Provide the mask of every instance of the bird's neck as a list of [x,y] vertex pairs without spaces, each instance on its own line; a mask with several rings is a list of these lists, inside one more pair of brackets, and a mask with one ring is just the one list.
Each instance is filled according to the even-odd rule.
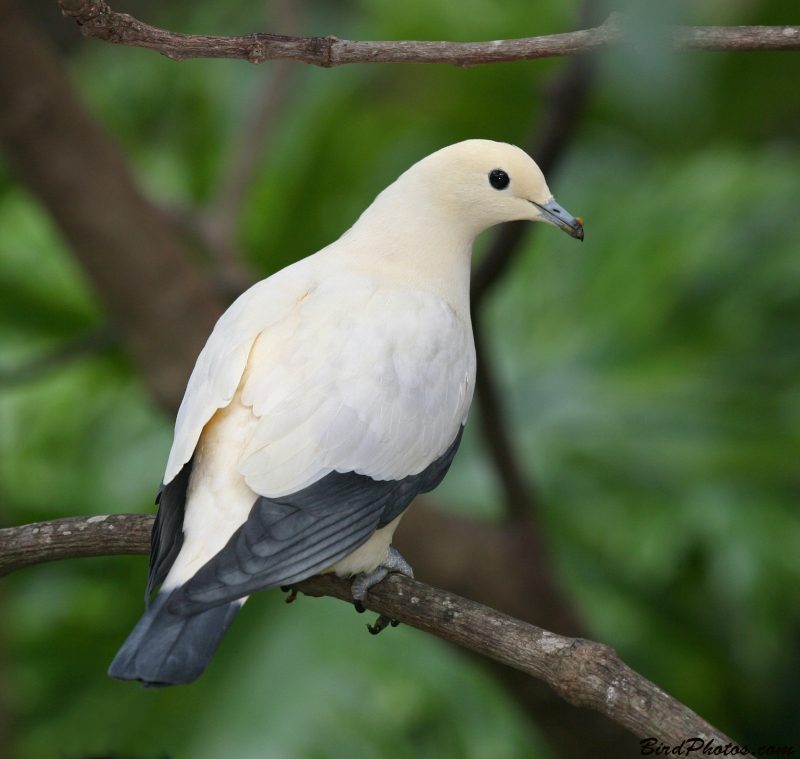
[[362,273],[371,274],[402,287],[411,287],[433,293],[446,302],[466,324],[470,324],[469,307],[469,292],[472,249],[476,233],[442,209],[425,202],[417,196],[385,191],[334,246],[339,254],[347,257]]

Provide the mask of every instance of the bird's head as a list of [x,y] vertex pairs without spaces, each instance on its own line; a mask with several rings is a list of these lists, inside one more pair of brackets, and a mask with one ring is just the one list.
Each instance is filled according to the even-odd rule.
[[555,201],[537,164],[521,148],[505,143],[475,139],[454,144],[432,154],[418,163],[407,172],[407,176],[425,190],[426,201],[438,207],[451,217],[472,228],[475,234],[498,223],[517,220],[543,221],[558,227],[581,241],[584,236],[582,220],[571,215]]

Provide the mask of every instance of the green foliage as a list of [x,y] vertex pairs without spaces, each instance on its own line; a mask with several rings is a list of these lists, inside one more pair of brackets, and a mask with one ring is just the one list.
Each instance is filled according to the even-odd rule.
[[[795,53],[667,55],[656,45],[606,56],[582,135],[561,175],[550,182],[562,204],[587,220],[586,244],[541,227],[490,304],[493,349],[530,479],[541,489],[560,568],[595,637],[614,645],[628,662],[711,720],[749,743],[800,743],[796,721],[800,672],[800,527],[796,475],[800,451],[800,237],[799,56]],[[548,756],[509,698],[476,664],[427,636],[401,627],[373,640],[343,604],[306,598],[287,608],[273,592],[250,600],[207,673],[192,687],[147,692],[106,679],[105,668],[140,613],[146,560],[140,557],[84,560],[34,568],[2,581],[2,654],[13,699],[16,759],[79,757],[108,751],[139,757],[492,757]],[[542,87],[561,62],[544,61],[461,70],[426,66],[372,66],[298,70],[291,97],[240,220],[240,243],[253,265],[265,275],[329,243],[349,226],[375,194],[418,158],[446,144],[476,136],[522,143],[540,112]],[[170,424],[152,408],[124,355],[111,349],[20,385],[0,388],[0,519],[7,524],[77,514],[150,510],[170,441]],[[203,206],[214,198],[269,69],[235,61],[172,62],[151,52],[85,41],[69,64],[85,98],[126,150],[143,186],[159,202]],[[4,173],[0,175],[0,370],[22,364],[105,321],[102,308],[43,210]],[[436,0],[412,3],[366,2],[310,4],[307,22],[312,32],[359,38],[486,39],[561,31],[570,27],[577,8],[554,0]],[[438,493],[443,503],[491,518],[498,513],[497,489],[473,422],[451,473]],[[175,3],[152,21],[184,32],[237,33],[264,27],[268,13],[254,1]],[[791,23],[790,0],[724,2],[656,3],[664,17],[689,23]],[[645,32],[653,26],[642,5],[628,4]]]

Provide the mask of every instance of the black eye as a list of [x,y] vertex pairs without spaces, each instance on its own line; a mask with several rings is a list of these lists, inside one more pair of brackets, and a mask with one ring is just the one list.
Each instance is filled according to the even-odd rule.
[[505,190],[511,180],[509,179],[507,174],[501,169],[497,169],[489,172],[489,184],[496,190]]

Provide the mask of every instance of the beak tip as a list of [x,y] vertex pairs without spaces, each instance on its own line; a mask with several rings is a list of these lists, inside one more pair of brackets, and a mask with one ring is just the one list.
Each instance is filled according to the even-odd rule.
[[580,217],[574,217],[563,209],[553,198],[548,203],[540,204],[534,201],[529,201],[539,209],[539,213],[538,220],[544,221],[557,227],[566,232],[571,236],[581,241],[584,241],[584,220]]

